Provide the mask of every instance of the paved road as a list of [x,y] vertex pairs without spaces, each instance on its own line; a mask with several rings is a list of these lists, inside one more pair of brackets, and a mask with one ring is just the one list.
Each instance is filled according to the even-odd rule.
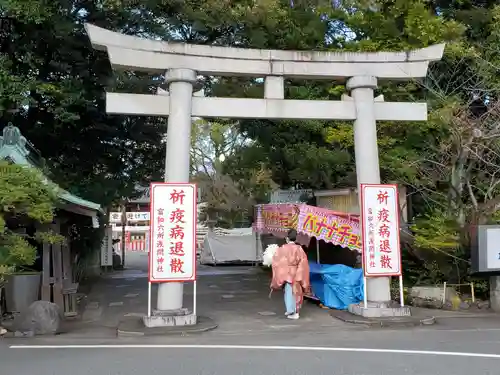
[[[202,336],[178,338],[130,339],[90,341],[74,341],[57,339],[11,340],[0,342],[0,374],[75,375],[100,374],[113,375],[161,374],[190,375],[247,375],[267,374],[290,375],[300,374],[357,375],[448,375],[497,374],[500,366],[500,343],[498,330],[470,331],[422,331],[398,330],[394,331],[374,330],[361,332],[340,332],[336,336],[319,334],[307,336],[289,334],[257,335],[246,337],[214,337]],[[12,348],[11,345],[34,345],[28,348]],[[57,345],[52,348],[45,345]]]
[[[333,321],[327,330],[313,332],[299,329],[241,331],[232,329],[220,329],[200,336],[115,339],[107,335],[63,335],[56,337],[0,340],[0,375],[34,374],[39,375],[157,375],[257,375],[262,374],[299,375],[449,375],[498,374],[500,366],[500,323],[497,318],[471,319],[470,318],[449,319],[438,325],[427,328],[386,330],[347,328]],[[230,314],[223,315],[225,308],[236,303],[235,298],[226,303],[218,302],[221,306],[216,312],[218,316],[224,316],[224,321],[229,320]],[[129,260],[137,262],[135,269],[140,269],[144,257],[139,255]],[[257,310],[272,307],[268,302],[260,301]],[[245,316],[240,310],[236,315]],[[111,279],[111,283],[122,283]],[[264,324],[266,317],[260,317]]]
[[2,359],[2,374],[14,374],[63,375],[106,374],[135,375],[139,374],[158,375],[172,374],[181,375],[267,375],[271,374],[284,375],[352,375],[399,375],[403,374],[414,375],[445,375],[498,374],[499,360],[439,357],[424,357],[417,355],[407,355],[356,353],[308,352],[286,351],[248,350],[176,349],[123,349],[115,350],[90,349],[86,350],[56,351],[43,350],[17,352],[18,360],[23,355],[27,355],[18,366],[5,365]]

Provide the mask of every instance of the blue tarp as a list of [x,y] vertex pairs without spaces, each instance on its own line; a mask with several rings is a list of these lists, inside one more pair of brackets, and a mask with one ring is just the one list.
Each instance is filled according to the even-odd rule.
[[363,270],[339,264],[335,265],[319,264],[310,262],[310,278],[312,290],[314,294],[321,302],[325,306],[341,310],[346,310],[348,305],[358,303],[363,300]]

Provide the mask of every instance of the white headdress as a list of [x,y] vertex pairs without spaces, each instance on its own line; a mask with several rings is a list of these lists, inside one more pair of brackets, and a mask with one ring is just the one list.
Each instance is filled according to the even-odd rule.
[[263,265],[269,267],[272,265],[272,260],[279,246],[275,244],[271,244],[267,246],[266,249],[263,254]]

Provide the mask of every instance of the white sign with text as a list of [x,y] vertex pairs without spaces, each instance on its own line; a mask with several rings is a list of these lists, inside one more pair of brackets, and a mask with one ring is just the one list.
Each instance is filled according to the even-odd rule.
[[362,231],[363,255],[363,263],[364,273],[366,277],[375,276],[400,276],[402,271],[400,243],[399,234],[399,215],[398,190],[396,185],[366,184],[361,184],[361,209]]
[[197,220],[196,191],[196,185],[192,184],[154,183],[151,186],[150,226],[151,230],[149,276],[150,282],[187,281],[196,281],[196,224]]
[[[150,212],[126,212],[126,221],[130,223],[132,222],[136,222],[149,221],[150,219]],[[111,212],[110,215],[109,222],[112,223],[121,223],[122,221],[122,213],[120,212]]]

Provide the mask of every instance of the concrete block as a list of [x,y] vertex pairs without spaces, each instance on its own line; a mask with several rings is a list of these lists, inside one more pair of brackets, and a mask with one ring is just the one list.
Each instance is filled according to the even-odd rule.
[[189,310],[186,308],[179,308],[181,309],[171,310],[161,310],[153,309],[152,314],[154,316],[180,316],[187,315],[189,314]]
[[143,319],[144,324],[147,328],[166,327],[185,326],[196,325],[197,321],[197,316],[193,314],[189,314],[187,315],[153,315],[150,317],[144,316]]
[[[413,287],[409,289],[409,294],[411,298],[417,298],[431,300],[443,301],[444,293],[444,288],[439,286],[419,286]],[[458,296],[456,291],[450,287],[446,287],[446,301],[450,302]]]
[[383,318],[398,317],[407,317],[411,316],[411,311],[410,307],[406,306],[402,307],[372,307],[364,308],[362,304],[352,304],[348,306],[348,311],[353,314],[367,318],[378,318],[385,317]]

